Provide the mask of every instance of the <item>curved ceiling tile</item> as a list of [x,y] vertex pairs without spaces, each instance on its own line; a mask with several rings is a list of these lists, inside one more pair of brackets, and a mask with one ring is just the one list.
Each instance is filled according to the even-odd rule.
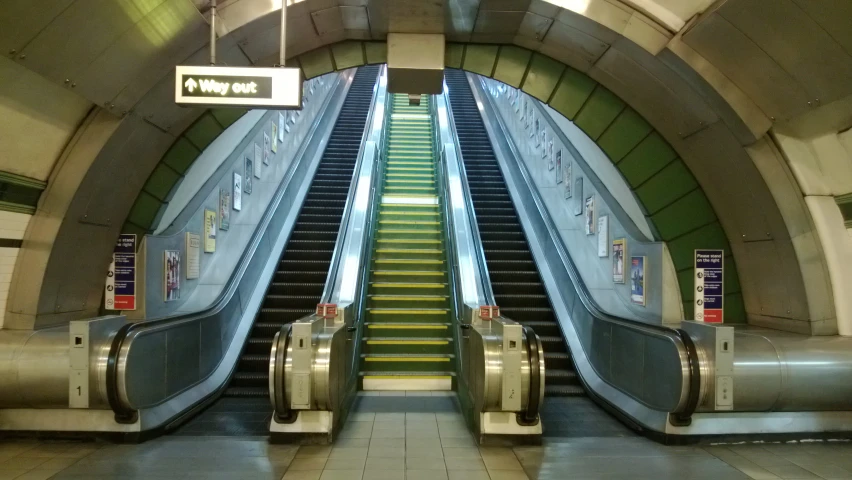
[[542,52],[560,60],[581,71],[587,71],[604,53],[609,48],[608,44],[580,30],[558,21],[553,23],[543,41]]
[[2,5],[4,14],[0,16],[0,52],[7,53],[13,51],[21,51],[25,45],[67,8],[75,0],[36,1],[30,0],[5,0]]
[[59,81],[69,78],[73,81],[99,56],[104,52],[124,34],[166,0],[118,0],[105,2],[96,0],[77,0],[40,32],[26,47],[23,51],[26,56],[26,66],[49,78]]
[[486,10],[499,11],[510,11],[521,12],[525,11],[529,8],[531,1],[529,0],[482,0],[479,4],[480,11]]
[[717,13],[713,13],[699,21],[682,36],[684,42],[713,64],[754,100],[757,105],[769,116],[779,120],[789,118],[805,112],[809,109],[807,92],[772,58],[742,32]]
[[[70,90],[57,85],[0,55],[0,84],[3,90],[0,102],[0,170],[44,181],[48,179],[55,162],[92,106],[90,102]],[[45,99],[50,99],[50,111],[45,111]]]
[[483,10],[481,9],[475,23],[474,29],[474,33],[507,35],[513,37],[518,30],[524,17],[526,12],[512,11],[505,11]]
[[206,110],[202,108],[189,108],[176,105],[174,101],[174,71],[167,75],[155,86],[147,94],[134,109],[134,114],[161,129],[173,135],[177,136]]
[[850,28],[850,19],[852,19],[852,2],[845,0],[794,0],[795,3],[803,10],[843,47],[847,53],[852,54],[852,28]]
[[526,12],[522,21],[518,29],[518,34],[540,41],[545,37],[554,22],[553,19],[530,12]]
[[[248,24],[274,11],[279,11],[281,4],[281,0],[238,0],[222,6],[217,9],[217,32],[221,37],[235,31]],[[297,7],[293,6],[288,8],[288,15],[294,14]],[[209,11],[205,16],[209,22]],[[280,11],[278,17],[280,18]]]
[[511,43],[515,35],[513,34],[485,33],[474,33],[470,35],[470,42],[478,43],[482,43],[499,44]]
[[348,31],[360,30],[361,31],[369,31],[369,18],[366,6],[342,6],[339,7],[342,19],[343,28]]
[[316,31],[320,36],[324,36],[333,32],[343,30],[343,18],[339,7],[334,7],[316,11],[311,13],[311,17]]
[[[852,56],[821,27],[791,0],[737,0],[725,2],[716,12],[749,37],[756,45],[776,62],[809,93],[809,101],[818,99],[824,104],[852,94]],[[852,30],[852,17],[846,17],[846,31]]]
[[[567,2],[569,8],[574,3],[587,6],[577,12],[563,8],[556,17],[557,21],[581,31],[606,43],[610,44],[616,41],[627,26],[633,13],[627,6],[620,6],[601,0],[584,0],[580,2]],[[561,4],[566,2],[556,2]]]
[[528,11],[534,14],[552,19],[556,17],[560,9],[559,7],[547,1],[543,0],[533,0],[529,6]]

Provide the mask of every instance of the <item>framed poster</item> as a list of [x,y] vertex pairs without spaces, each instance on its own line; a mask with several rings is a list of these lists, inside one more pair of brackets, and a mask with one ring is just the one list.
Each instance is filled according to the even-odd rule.
[[626,251],[626,238],[622,238],[612,241],[612,282],[619,284],[625,284],[624,266]]
[[633,256],[631,260],[630,284],[631,288],[631,302],[638,305],[645,306],[646,302],[646,294],[644,281],[646,273],[646,257],[642,256]]
[[229,229],[231,204],[231,194],[229,190],[221,187],[219,197],[219,230],[225,231]]
[[217,222],[217,212],[209,209],[204,209],[204,253],[211,253],[215,252],[216,246]]
[[[563,167],[564,177],[564,198],[568,199],[572,197],[573,176],[573,163],[569,159]],[[559,152],[559,157],[561,160],[562,153],[562,149]]]
[[284,135],[286,123],[286,119],[284,113],[280,112],[278,114],[278,125],[277,129],[278,139],[279,143],[284,141]]
[[245,179],[243,187],[243,192],[249,195],[252,191],[252,187],[253,165],[252,159],[247,156],[245,159]]
[[178,250],[164,250],[164,301],[168,302],[180,299],[180,274],[181,252]]
[[[265,149],[261,148],[262,147],[255,142],[254,147],[253,174],[255,178],[260,178],[260,173],[261,165],[264,160],[264,153]],[[251,193],[251,189],[247,189],[246,193]],[[264,132],[264,137],[268,139],[268,137]],[[247,177],[249,176],[247,173]]]
[[233,201],[232,208],[236,211],[241,211],[242,186],[242,177],[239,173],[235,172],[233,174]]
[[585,231],[586,235],[591,235],[595,233],[595,198],[594,194],[586,198],[584,206],[585,222]]
[[[563,171],[562,148],[556,154],[554,159],[554,155],[551,155],[551,162],[555,163],[556,175],[556,184],[561,184],[563,181]],[[552,141],[550,145],[552,151]]]
[[114,247],[112,258],[107,275],[105,287],[105,308],[109,310],[136,310],[136,282],[137,260],[136,250],[137,240],[136,234],[120,234]]
[[534,128],[533,132],[535,136],[536,146],[538,148],[542,146],[542,140],[544,132],[540,131],[541,127],[541,123],[539,118],[534,118]]
[[582,177],[577,177],[575,180],[573,195],[574,197],[574,215],[581,215],[583,212],[583,181]]
[[272,125],[272,138],[271,149],[272,153],[277,153],[278,147],[279,136],[278,131],[278,125],[274,123]]
[[609,252],[608,221],[608,215],[601,215],[598,219],[597,224],[598,246],[598,257],[604,258],[609,256]]
[[269,162],[269,158],[272,147],[271,142],[270,136],[265,132],[263,134],[263,163],[268,166]]
[[200,235],[186,231],[185,242],[187,260],[186,277],[188,279],[197,279],[200,275],[200,253],[201,239]]

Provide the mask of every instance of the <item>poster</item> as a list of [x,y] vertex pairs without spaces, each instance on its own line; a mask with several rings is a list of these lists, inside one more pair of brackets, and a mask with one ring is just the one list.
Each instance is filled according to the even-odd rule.
[[200,235],[194,233],[186,232],[185,240],[187,261],[186,276],[187,279],[197,279],[200,275],[200,248],[201,240]]
[[204,249],[205,253],[211,253],[215,252],[216,246],[217,222],[217,212],[209,209],[204,209]]
[[622,238],[620,239],[612,240],[612,282],[619,284],[625,284],[624,265],[626,250],[626,239]]
[[241,211],[242,186],[242,177],[239,173],[235,172],[233,174],[233,201],[232,208],[236,211]]
[[228,189],[220,188],[219,199],[219,230],[225,231],[229,229],[230,222],[231,194]]
[[181,255],[179,250],[165,250],[164,253],[165,260],[164,265],[164,301],[168,302],[180,299],[180,269]]
[[[551,162],[555,164],[556,174],[556,184],[561,184],[563,181],[563,171],[562,148],[556,154],[554,159],[554,155],[551,155]],[[550,145],[552,151],[552,141]]]
[[631,284],[631,302],[635,304],[644,306],[646,303],[646,294],[644,281],[646,272],[645,267],[646,257],[642,256],[635,256],[631,258],[630,286]]
[[[540,133],[541,139],[541,147],[542,151],[541,158],[547,158],[549,152],[548,149],[547,134],[544,130]],[[548,160],[549,169],[553,170],[553,162],[552,158]]]
[[278,139],[279,143],[284,141],[284,135],[286,123],[286,119],[284,113],[280,112],[278,114],[278,125],[277,129]]
[[[265,149],[261,148],[261,146],[256,143],[254,145],[254,151],[253,170],[252,170],[254,177],[259,178],[261,174],[260,170],[263,162],[264,153]],[[247,187],[246,189],[246,193],[251,193],[251,189]],[[249,186],[249,182],[247,181],[245,186],[248,187]],[[264,132],[264,137],[268,138],[265,133]],[[247,172],[247,177],[250,177]]]
[[274,123],[272,125],[272,140],[271,149],[272,153],[277,153],[278,147],[278,141],[279,137],[278,132],[278,125]]
[[591,235],[595,233],[595,205],[594,203],[595,199],[594,195],[590,195],[585,201],[584,207],[585,223],[585,231],[586,235]]
[[[563,166],[564,176],[564,198],[568,199],[572,197],[573,173],[573,163],[569,160],[566,165]],[[559,153],[561,159],[562,150],[560,150]]]
[[112,258],[107,275],[105,290],[105,310],[136,310],[136,234],[120,234],[115,244]]
[[[269,165],[269,161],[270,153],[272,150],[271,140],[269,135],[265,131],[263,134],[263,164]],[[274,129],[274,124],[273,127]]]
[[598,219],[597,224],[598,246],[598,257],[604,258],[609,256],[608,216],[602,214]]
[[253,174],[253,163],[251,159],[247,156],[245,159],[245,177],[243,187],[243,192],[247,194],[251,194],[252,190]]
[[574,197],[574,215],[581,215],[583,212],[583,178],[578,176],[575,180],[573,195]]
[[724,250],[702,250],[694,250],[695,283],[694,308],[694,320],[712,323],[722,323],[724,316],[724,288],[723,284],[724,270]]
[[539,118],[534,118],[534,126],[533,133],[535,137],[536,144],[536,148],[542,147],[541,141],[544,133],[540,131],[541,127],[540,120]]

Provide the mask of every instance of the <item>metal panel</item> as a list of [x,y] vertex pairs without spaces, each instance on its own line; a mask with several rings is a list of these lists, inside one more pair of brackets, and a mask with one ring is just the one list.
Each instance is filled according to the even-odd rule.
[[554,22],[543,41],[542,52],[563,61],[569,65],[580,70],[586,70],[600,58],[610,45],[578,29],[560,22]]
[[[809,16],[791,0],[734,0],[725,3],[716,11],[735,27],[746,34],[759,48],[772,58],[800,85],[808,92],[810,101],[819,99],[821,103],[828,103],[852,93],[852,56]],[[852,30],[852,17],[846,17],[846,31]]]
[[343,18],[339,7],[334,7],[310,13],[310,14],[318,35],[322,36],[331,32],[344,29],[343,22]]
[[632,13],[628,8],[604,1],[589,1],[587,9],[581,14],[568,10],[562,9],[556,17],[556,21],[583,32],[608,44],[614,43],[627,26]]
[[476,19],[474,30],[475,33],[495,33],[508,34],[513,36],[518,29],[524,17],[524,12],[518,11],[501,11],[483,10],[481,9]]
[[30,0],[7,0],[2,3],[3,13],[0,17],[0,51],[5,54],[14,50],[19,53],[25,45],[40,32],[68,7],[75,0],[36,1]]
[[760,108],[769,116],[779,120],[788,118],[807,111],[809,98],[807,93],[779,64],[743,33],[718,14],[713,13],[700,21],[683,36],[683,40],[722,71],[729,78],[757,103]]
[[339,8],[342,19],[343,28],[347,30],[369,30],[369,20],[366,6],[341,6]]
[[550,18],[532,13],[526,12],[522,21],[518,29],[518,34],[524,36],[540,41],[544,38],[554,21]]
[[836,41],[844,48],[847,53],[852,52],[852,28],[849,27],[849,20],[852,19],[852,3],[847,0],[793,0],[798,7],[805,11],[807,15],[819,24]]

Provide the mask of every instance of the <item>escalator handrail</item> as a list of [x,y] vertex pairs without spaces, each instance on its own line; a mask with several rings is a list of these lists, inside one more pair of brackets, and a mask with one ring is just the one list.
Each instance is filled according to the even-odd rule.
[[[691,342],[686,332],[662,325],[655,325],[617,316],[604,312],[592,297],[585,283],[580,275],[579,270],[567,250],[549,213],[540,195],[524,162],[517,161],[520,173],[529,187],[530,194],[540,214],[556,250],[572,281],[580,299],[588,313],[595,319],[668,340],[673,341],[682,353],[682,371],[687,373],[688,378],[684,378],[681,399],[677,408],[672,413],[677,413],[683,416],[691,415],[697,406],[698,390],[695,386],[700,384],[700,374],[699,361],[696,350],[687,347],[687,342]],[[513,156],[517,159],[522,158],[511,138],[506,141]],[[505,131],[503,120],[498,115],[496,119]],[[492,106],[492,99],[487,95],[483,95]],[[473,92],[473,79],[467,79]]]
[[[120,358],[130,336],[138,332],[156,329],[161,330],[173,328],[193,322],[199,322],[222,311],[228,304],[237,291],[245,273],[261,242],[263,236],[280,204],[295,173],[297,165],[301,163],[305,152],[317,132],[320,122],[314,122],[295,156],[299,161],[293,161],[253,233],[253,234],[219,296],[212,305],[198,312],[180,314],[130,324],[116,332],[112,339],[106,362],[106,376],[107,398],[111,408],[116,415],[116,419],[131,419],[134,415],[135,411],[123,395],[119,372]],[[320,116],[327,114],[332,99],[341,95],[345,98],[354,78],[354,74],[345,80],[339,75],[336,79],[336,84],[324,101]]]
[[[380,97],[379,82],[374,81],[372,98],[361,139],[356,161],[349,187],[347,199],[341,219],[336,243],[329,268],[329,272],[321,299],[321,303],[330,303],[335,295],[335,288],[337,277],[340,272],[339,266],[343,247],[350,236],[349,222],[356,197],[354,193],[358,183],[368,141],[372,140],[383,131],[383,122],[374,123],[374,119],[377,103],[383,101]],[[384,67],[380,65],[376,78],[381,78]]]
[[479,272],[478,277],[482,303],[486,305],[494,305],[495,303],[490,277],[485,259],[484,247],[482,246],[480,233],[473,204],[462,152],[456,129],[456,124],[450,100],[449,88],[445,81],[441,96],[446,107],[449,138],[444,144],[449,143],[454,150],[458,167],[463,199],[468,217],[467,221],[474,253],[477,258],[476,262]]

